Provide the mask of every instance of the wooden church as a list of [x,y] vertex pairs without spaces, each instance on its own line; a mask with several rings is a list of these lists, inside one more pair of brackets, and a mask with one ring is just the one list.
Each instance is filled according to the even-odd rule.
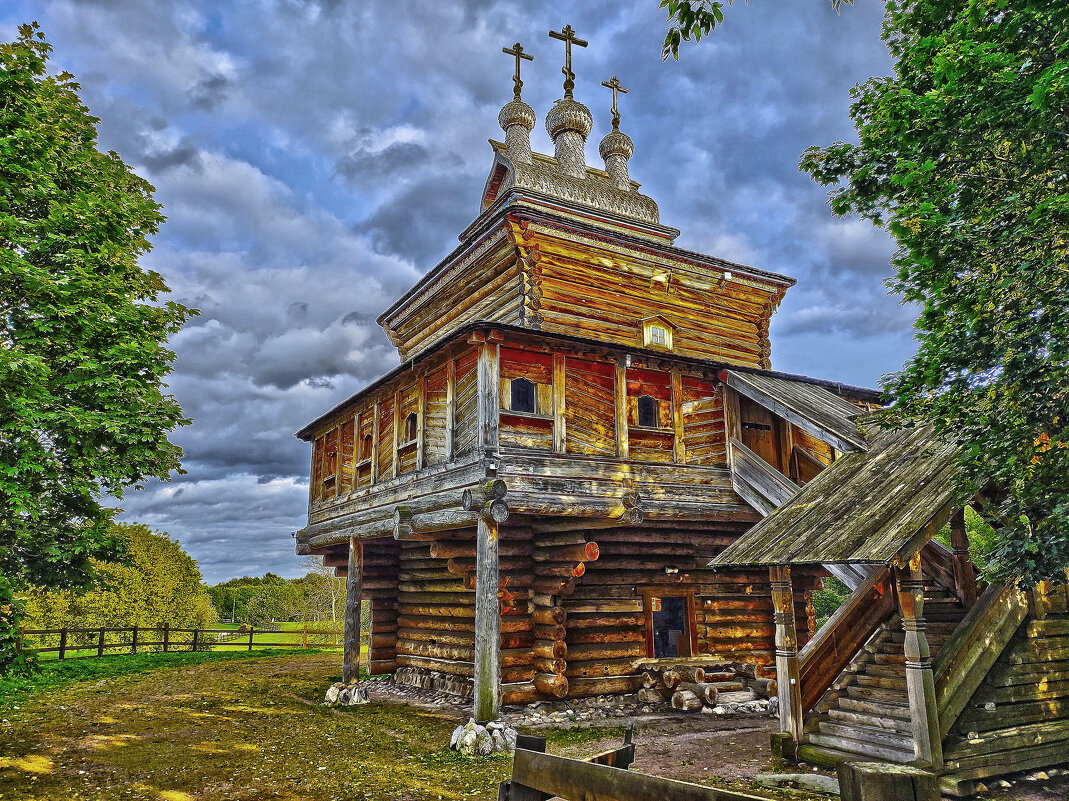
[[[772,584],[767,568],[713,568],[707,563],[792,491],[863,441],[850,418],[879,400],[874,391],[770,371],[769,321],[793,279],[675,247],[676,230],[661,224],[656,203],[628,175],[633,141],[620,130],[616,78],[603,84],[612,91],[612,129],[598,145],[605,169],[588,166],[584,156],[593,116],[572,94],[571,47],[586,45],[568,28],[550,35],[565,42],[564,93],[544,118],[555,155],[531,152],[535,111],[521,100],[521,45],[503,51],[515,57],[514,97],[498,114],[505,142],[492,142],[493,161],[475,220],[460,235],[460,245],[378,318],[402,359],[399,366],[303,427],[296,435],[313,445],[308,526],[297,534],[297,553],[319,555],[348,579],[346,677],[357,676],[360,619],[353,598],[371,601],[370,674],[421,675],[423,684],[473,695],[476,718],[492,719],[500,704],[632,692],[650,662],[748,661],[773,676],[776,654]],[[785,605],[801,644],[815,632],[812,594],[828,571],[819,564],[795,568]],[[864,570],[832,566],[851,585],[865,578]]]

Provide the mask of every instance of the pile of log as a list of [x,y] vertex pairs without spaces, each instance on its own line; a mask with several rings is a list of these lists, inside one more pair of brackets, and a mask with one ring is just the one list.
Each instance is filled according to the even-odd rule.
[[758,678],[752,665],[730,663],[707,666],[694,666],[680,665],[663,668],[648,666],[642,675],[642,688],[638,692],[639,701],[652,704],[669,703],[676,710],[698,712],[705,708],[744,703],[774,697],[777,691],[776,679]]

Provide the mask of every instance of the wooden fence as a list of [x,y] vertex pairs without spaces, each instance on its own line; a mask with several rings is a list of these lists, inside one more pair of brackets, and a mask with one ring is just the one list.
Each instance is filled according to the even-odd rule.
[[[23,647],[41,654],[56,654],[59,660],[74,658],[101,657],[106,653],[179,652],[218,650],[252,650],[256,648],[313,648],[342,649],[342,632],[337,629],[324,629],[305,626],[299,629],[281,630],[277,625],[263,628],[221,629],[174,628],[167,623],[158,627],[129,627],[69,628],[19,631]],[[279,635],[271,641],[259,640],[266,635]]]

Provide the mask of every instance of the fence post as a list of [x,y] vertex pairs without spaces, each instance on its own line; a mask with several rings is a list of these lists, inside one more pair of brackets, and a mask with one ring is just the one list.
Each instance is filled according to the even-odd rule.
[[164,621],[163,630],[163,651],[164,653],[168,652],[169,646],[169,622]]
[[307,649],[308,647],[308,628],[306,623],[303,627],[302,636],[302,648]]
[[136,655],[137,651],[138,625],[134,625],[132,628],[131,655]]
[[67,636],[68,632],[67,628],[62,628],[60,632],[60,637],[58,657],[59,661],[65,659],[65,653],[67,645]]
[[192,644],[192,648],[190,649],[194,652],[197,651],[198,629],[195,628],[193,631]]
[[248,649],[250,652],[253,647],[253,640],[255,629],[253,626],[250,626],[249,632]]
[[105,627],[102,626],[99,631],[97,647],[97,656],[101,658],[104,654],[105,640]]

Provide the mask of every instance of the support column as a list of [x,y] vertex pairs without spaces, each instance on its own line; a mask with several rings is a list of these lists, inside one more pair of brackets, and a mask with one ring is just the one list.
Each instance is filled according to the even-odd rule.
[[943,764],[941,737],[930,652],[925,632],[926,627],[923,615],[924,585],[919,551],[910,561],[907,568],[896,568],[899,603],[905,635],[904,642],[906,681],[916,759],[938,770]]
[[500,610],[498,597],[499,577],[499,552],[498,527],[497,522],[480,514],[477,524],[475,602],[474,709],[474,716],[477,721],[485,722],[497,719],[500,699],[499,674],[499,646]]
[[958,509],[953,515],[950,522],[955,588],[956,593],[966,609],[971,609],[978,597],[975,578],[975,574],[969,552],[969,541],[965,525],[964,509]]
[[346,583],[345,624],[343,646],[343,681],[347,683],[359,679],[361,632],[361,584],[362,558],[362,543],[358,538],[350,537]]
[[479,446],[484,455],[489,451],[497,451],[500,408],[499,368],[498,347],[495,343],[487,341],[480,344],[477,365],[477,416],[479,432]]
[[780,727],[782,732],[790,734],[797,748],[801,738],[803,722],[799,677],[798,646],[790,568],[786,566],[772,566],[770,570],[770,576],[776,633],[775,638]]

